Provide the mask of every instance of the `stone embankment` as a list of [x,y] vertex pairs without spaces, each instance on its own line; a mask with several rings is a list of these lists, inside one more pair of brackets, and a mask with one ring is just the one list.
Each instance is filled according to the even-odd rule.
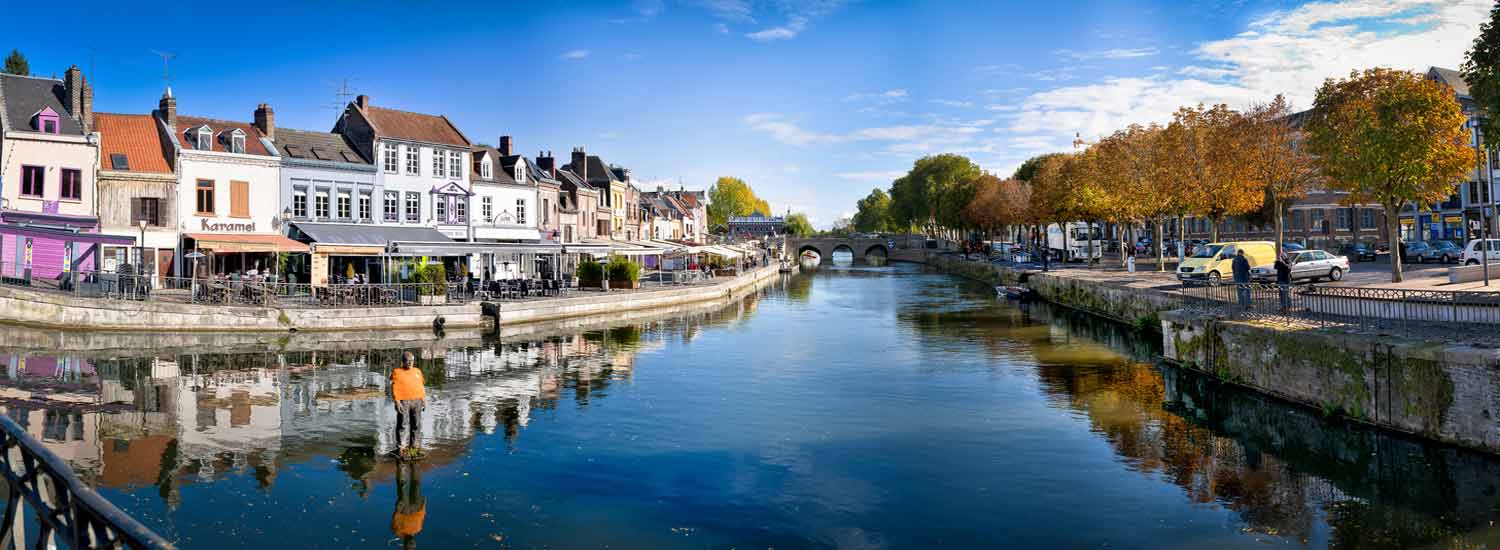
[[[284,308],[97,299],[11,287],[0,287],[0,323],[55,329],[80,329],[86,331],[224,332],[355,331],[405,329],[431,329],[439,318],[448,330],[485,327],[496,321],[483,316],[481,304],[335,308]],[[624,313],[730,299],[751,286],[779,275],[777,266],[765,266],[736,277],[719,279],[710,284],[675,286],[606,293],[581,291],[564,298],[498,302],[496,308],[501,326],[595,315]]]
[[1042,273],[933,256],[924,262],[952,273],[991,284],[1022,284],[1044,300],[1132,325],[1139,330],[1161,334],[1164,358],[1172,363],[1334,416],[1486,452],[1500,453],[1500,350],[1477,347],[1455,340],[1432,341],[1374,332],[1343,331],[1284,323],[1230,320],[1180,309],[1181,300],[1160,277],[1126,275],[1118,271],[1070,269]]

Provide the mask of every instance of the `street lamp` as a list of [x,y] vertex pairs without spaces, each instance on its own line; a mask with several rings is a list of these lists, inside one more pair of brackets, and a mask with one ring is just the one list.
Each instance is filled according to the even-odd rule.
[[[1474,133],[1474,146],[1477,160],[1476,173],[1477,183],[1483,187],[1481,197],[1489,197],[1480,206],[1481,229],[1480,242],[1481,260],[1483,276],[1483,286],[1489,286],[1490,280],[1490,272],[1488,258],[1489,241],[1488,236],[1490,222],[1486,217],[1485,209],[1494,207],[1494,196],[1493,181],[1486,181],[1484,174],[1487,168],[1482,145],[1483,141],[1482,124],[1484,117],[1477,114],[1470,119],[1469,123]],[[1500,213],[1492,211],[1491,215]]]

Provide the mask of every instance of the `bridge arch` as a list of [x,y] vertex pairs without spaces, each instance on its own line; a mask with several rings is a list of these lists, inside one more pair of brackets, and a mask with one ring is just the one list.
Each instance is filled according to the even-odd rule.
[[806,252],[811,252],[817,255],[820,262],[827,259],[827,255],[815,245],[811,244],[805,244],[798,249],[797,256],[799,258]]
[[886,245],[882,244],[875,244],[866,248],[862,257],[868,258],[872,256],[880,256],[885,258],[889,258],[890,252]]
[[847,252],[853,259],[855,256],[855,252],[853,248],[849,244],[845,243],[840,243],[835,245],[833,249],[830,253],[830,255],[835,254],[842,252]]

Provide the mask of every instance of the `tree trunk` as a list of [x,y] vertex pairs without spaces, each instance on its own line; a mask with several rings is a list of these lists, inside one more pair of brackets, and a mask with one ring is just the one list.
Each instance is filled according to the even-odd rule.
[[1180,243],[1181,251],[1178,255],[1178,264],[1182,263],[1185,259],[1184,256],[1192,251],[1187,249],[1185,237],[1186,235],[1185,216],[1179,214],[1177,218],[1177,222],[1178,242]]
[[1069,242],[1069,237],[1066,224],[1059,224],[1062,236],[1062,250],[1061,255],[1064,263],[1066,263],[1068,258]]
[[1153,228],[1153,235],[1157,268],[1158,272],[1165,272],[1164,230],[1163,229],[1164,217],[1158,216]]
[[1385,211],[1391,260],[1391,282],[1398,283],[1405,281],[1402,271],[1401,244],[1399,233],[1399,205],[1384,204],[1383,207]]
[[1276,249],[1278,256],[1285,253],[1284,244],[1284,223],[1280,198],[1273,197],[1272,201],[1273,205],[1273,213]]
[[1211,224],[1210,233],[1210,241],[1215,243],[1219,242],[1219,230],[1222,220],[1220,217],[1210,217]]

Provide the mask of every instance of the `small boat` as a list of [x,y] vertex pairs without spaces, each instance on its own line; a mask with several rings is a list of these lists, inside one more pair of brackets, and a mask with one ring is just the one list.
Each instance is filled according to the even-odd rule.
[[1030,290],[1024,287],[1014,286],[995,286],[997,296],[1012,300],[1028,301],[1031,297]]

